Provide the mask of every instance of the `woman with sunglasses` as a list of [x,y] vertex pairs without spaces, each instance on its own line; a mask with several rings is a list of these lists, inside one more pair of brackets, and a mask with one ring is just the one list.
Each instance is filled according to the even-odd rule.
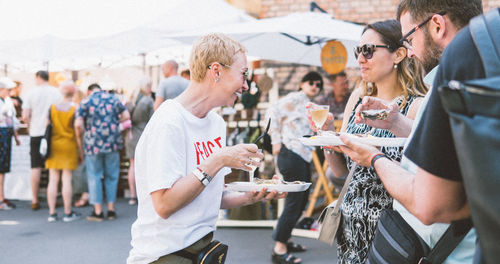
[[[298,139],[304,135],[309,135],[313,132],[309,126],[309,122],[306,116],[306,105],[310,103],[313,98],[317,96],[323,87],[323,77],[318,73],[313,71],[308,73],[301,79],[299,91],[289,93],[284,97],[279,100],[268,109],[266,117],[272,120],[270,127],[269,133],[271,137],[273,154],[277,156],[277,164],[280,172],[283,176],[285,181],[302,181],[311,182],[310,164],[312,157],[312,147],[303,145]],[[279,219],[273,234],[273,238],[276,242],[273,250],[272,257],[273,263],[278,264],[300,263],[302,261],[290,253],[305,251],[306,249],[301,245],[290,241],[291,233],[307,203],[308,199],[308,191],[289,193],[285,201],[285,207]]]
[[[345,110],[341,131],[353,134],[369,134],[376,137],[396,137],[387,129],[373,129],[365,124],[355,124],[355,110],[362,101],[364,96],[372,96],[388,101],[396,102],[401,113],[413,120],[427,89],[423,83],[421,68],[414,60],[406,56],[406,49],[398,43],[402,36],[400,23],[394,19],[380,22],[376,22],[365,27],[360,42],[360,46],[355,48],[355,55],[360,66],[362,79],[361,86],[352,93]],[[373,169],[356,165],[355,170],[341,206],[342,222],[337,238],[339,263],[364,263],[371,245],[375,232],[380,212],[384,209],[392,207],[392,198],[385,189],[381,181]],[[354,162],[348,157],[343,155],[338,148],[334,148],[335,152],[326,150],[325,155],[335,175],[340,176],[346,175]],[[402,156],[402,147],[382,147],[381,151],[391,159],[399,161]]]

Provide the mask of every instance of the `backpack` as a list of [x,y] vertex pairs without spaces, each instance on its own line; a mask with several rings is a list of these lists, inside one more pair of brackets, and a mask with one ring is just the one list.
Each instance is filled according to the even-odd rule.
[[471,35],[484,67],[486,78],[462,82],[452,81],[448,84],[439,88],[440,97],[444,108],[448,113],[454,141],[460,166],[472,218],[478,234],[483,259],[488,263],[496,263],[500,257],[500,252],[498,244],[500,240],[500,13],[500,9],[496,8],[485,14],[471,19],[469,26]]

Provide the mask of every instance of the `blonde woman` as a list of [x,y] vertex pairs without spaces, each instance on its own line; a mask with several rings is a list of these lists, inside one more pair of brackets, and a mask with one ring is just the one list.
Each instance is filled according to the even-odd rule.
[[[400,112],[412,121],[428,88],[423,84],[421,68],[411,59],[406,56],[406,49],[400,45],[399,40],[402,36],[400,23],[394,19],[380,22],[376,22],[365,27],[360,43],[355,52],[361,71],[362,79],[361,86],[352,93],[345,110],[341,131],[353,134],[370,134],[377,137],[396,137],[389,129],[373,129],[365,124],[355,123],[355,110],[362,101],[363,96],[370,96],[397,103]],[[339,263],[365,263],[366,258],[374,236],[380,212],[384,209],[392,207],[393,200],[384,187],[376,172],[371,168],[356,166],[354,173],[341,206],[342,216],[342,224],[337,237]],[[340,153],[326,150],[325,155],[335,175],[339,177],[347,174],[354,161]],[[400,161],[402,156],[402,147],[382,147],[381,151],[393,160]]]
[[74,127],[74,119],[76,107],[72,101],[76,90],[75,84],[71,81],[66,81],[60,84],[60,89],[63,95],[63,100],[56,104],[50,105],[50,120],[53,126],[50,155],[45,162],[45,166],[49,171],[49,180],[47,190],[47,198],[49,209],[49,213],[48,222],[54,222],[59,219],[56,212],[56,208],[57,192],[60,181],[62,177],[62,193],[64,208],[64,213],[63,222],[70,222],[79,219],[80,215],[72,211],[72,171],[78,167],[79,160],[78,149]]
[[132,227],[132,248],[126,263],[193,263],[185,254],[196,254],[211,242],[220,209],[247,205],[260,201],[283,197],[275,191],[267,193],[264,188],[259,192],[233,193],[224,191],[224,176],[228,174],[231,168],[251,171],[250,165],[258,166],[259,162],[251,161],[252,157],[262,159],[262,155],[255,144],[240,144],[226,148],[226,125],[223,119],[212,110],[221,106],[232,106],[239,95],[248,89],[246,78],[248,68],[245,49],[241,44],[223,34],[210,34],[198,40],[193,46],[190,59],[191,81],[187,89],[176,98],[165,101],[154,113],[144,131],[137,145],[135,159],[135,165],[138,202],[138,216]]
[[129,161],[128,180],[131,197],[128,204],[132,205],[137,204],[137,199],[135,183],[135,175],[134,171],[135,167],[134,162],[135,149],[141,135],[154,111],[154,101],[151,96],[151,81],[149,78],[143,77],[132,92],[129,101],[126,105],[127,108],[130,113],[132,125],[131,130],[127,132],[125,139],[126,143],[126,154]]

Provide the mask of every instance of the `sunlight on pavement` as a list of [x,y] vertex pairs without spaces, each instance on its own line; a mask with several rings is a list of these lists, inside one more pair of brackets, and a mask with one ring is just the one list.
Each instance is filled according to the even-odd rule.
[[18,225],[19,223],[18,221],[14,221],[4,220],[5,221],[0,221],[0,225]]

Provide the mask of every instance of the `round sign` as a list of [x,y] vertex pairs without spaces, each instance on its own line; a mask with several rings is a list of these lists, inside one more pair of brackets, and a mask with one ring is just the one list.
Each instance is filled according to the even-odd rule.
[[334,41],[328,41],[323,47],[321,53],[321,61],[323,69],[330,74],[336,74],[344,70],[347,62],[347,51],[343,44],[339,41],[332,40]]

